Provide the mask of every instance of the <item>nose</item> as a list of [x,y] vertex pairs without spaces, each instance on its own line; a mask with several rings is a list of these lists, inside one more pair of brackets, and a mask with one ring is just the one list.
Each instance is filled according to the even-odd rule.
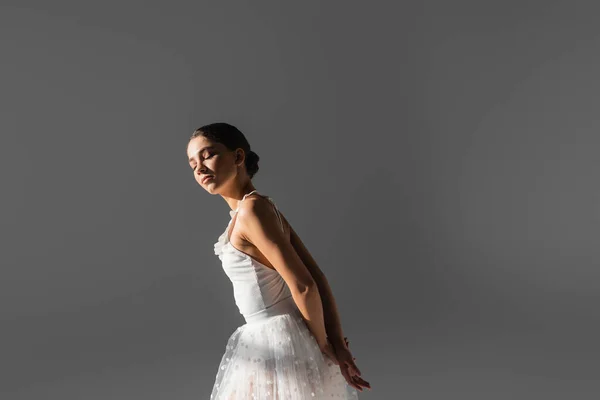
[[206,169],[206,167],[201,164],[199,164],[199,166],[197,168],[197,173],[200,174],[205,173]]

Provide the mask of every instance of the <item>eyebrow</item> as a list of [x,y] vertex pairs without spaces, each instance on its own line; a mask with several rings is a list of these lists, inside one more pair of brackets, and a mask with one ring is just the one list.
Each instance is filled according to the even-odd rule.
[[[205,150],[209,149],[213,149],[216,147],[212,146],[207,146],[202,148],[195,154],[199,154],[201,153]],[[193,158],[189,158],[189,162],[193,161]]]

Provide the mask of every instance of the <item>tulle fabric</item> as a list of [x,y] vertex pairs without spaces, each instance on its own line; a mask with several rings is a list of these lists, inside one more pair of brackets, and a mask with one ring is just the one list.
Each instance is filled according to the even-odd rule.
[[297,308],[289,313],[268,317],[258,322],[246,323],[235,330],[228,340],[225,351],[218,368],[210,400],[295,400],[318,399],[358,399],[358,391],[347,384],[338,366],[322,353]]

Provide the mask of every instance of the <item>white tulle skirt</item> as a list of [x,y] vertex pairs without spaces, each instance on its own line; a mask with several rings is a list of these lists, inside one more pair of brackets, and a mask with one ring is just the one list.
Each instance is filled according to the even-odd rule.
[[258,318],[241,326],[235,330],[228,340],[225,351],[218,368],[210,400],[259,400],[358,399],[358,393],[356,389],[348,385],[341,373],[340,368],[321,352],[315,339],[311,334],[298,309],[294,307],[282,314]]

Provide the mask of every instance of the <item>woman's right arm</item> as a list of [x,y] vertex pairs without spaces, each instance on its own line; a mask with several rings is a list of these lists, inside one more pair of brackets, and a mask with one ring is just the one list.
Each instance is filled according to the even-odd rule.
[[323,306],[324,321],[327,334],[329,340],[333,346],[338,348],[345,346],[344,335],[342,328],[338,308],[332,290],[326,277],[298,235],[291,226],[285,217],[281,214],[286,223],[289,227],[290,231],[290,241],[296,252],[311,274],[318,288]]
[[286,236],[280,227],[278,219],[272,211],[271,205],[267,200],[249,199],[240,207],[237,218],[237,224],[241,224],[242,236],[257,247],[279,273],[289,288],[293,298],[307,325],[322,351],[327,345],[327,334],[324,321],[324,308],[317,284]]

